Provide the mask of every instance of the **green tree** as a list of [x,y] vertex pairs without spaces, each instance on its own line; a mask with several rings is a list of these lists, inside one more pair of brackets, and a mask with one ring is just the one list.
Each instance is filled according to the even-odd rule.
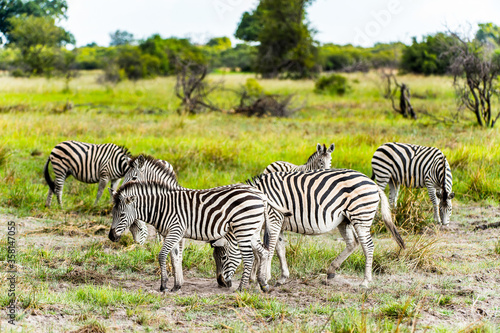
[[61,46],[74,43],[74,37],[62,28],[57,26],[54,19],[49,17],[39,17],[23,15],[19,17],[11,17],[8,22],[11,26],[9,47],[18,48],[20,55],[19,62],[24,71],[35,75],[42,74],[48,74],[53,70],[58,57],[58,53],[61,52]]
[[[68,8],[66,0],[36,0],[32,1],[20,0],[0,0],[0,32],[10,41],[10,33],[13,27],[9,19],[13,17],[19,17],[23,15],[39,17],[50,17],[56,19],[66,18],[67,7]],[[0,44],[4,41],[0,40]]]
[[413,39],[412,45],[405,48],[402,56],[401,67],[404,71],[424,74],[428,75],[433,74],[444,74],[447,72],[450,65],[450,56],[446,49],[455,42],[450,36],[443,33],[438,33],[433,35],[424,36],[422,42],[418,43],[415,37]]
[[259,42],[256,63],[256,70],[264,77],[271,78],[279,76],[284,76],[294,78],[303,78],[315,76],[319,69],[317,65],[318,55],[317,43],[312,38],[314,31],[310,28],[306,18],[306,7],[311,4],[314,0],[262,0],[252,14],[243,15],[235,37],[250,41],[255,39]]
[[490,43],[497,47],[500,46],[500,27],[495,25],[492,23],[481,23],[477,25],[479,26],[479,28],[476,34],[476,39],[481,42],[484,43]]
[[215,37],[217,38],[212,38],[207,42],[206,46],[212,47],[217,49],[218,50],[223,51],[231,48],[232,46],[231,40],[227,37]]
[[134,40],[134,38],[133,34],[126,31],[117,30],[113,33],[110,33],[109,35],[111,39],[110,44],[110,46],[118,46],[127,45],[131,44]]

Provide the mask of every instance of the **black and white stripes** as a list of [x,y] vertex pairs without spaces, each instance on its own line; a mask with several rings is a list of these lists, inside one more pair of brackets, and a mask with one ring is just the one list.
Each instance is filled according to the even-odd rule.
[[[347,245],[346,249],[333,261],[328,270],[328,276],[331,280],[342,263],[356,248],[359,240],[366,258],[365,269],[365,277],[362,285],[366,287],[372,279],[371,272],[373,256],[373,244],[370,232],[370,228],[380,201],[382,216],[385,224],[399,245],[404,249],[404,243],[392,222],[389,207],[386,196],[371,179],[356,171],[345,169],[322,170],[303,172],[279,172],[262,175],[253,179],[249,183],[266,194],[273,201],[284,208],[289,210],[292,214],[284,223],[282,229],[308,235],[314,235],[326,233],[337,227],[342,235]],[[224,278],[231,279],[233,272],[231,270],[238,258],[233,244],[228,248],[216,248],[218,255],[227,257],[223,264]],[[276,238],[271,235],[269,245],[270,255],[275,244]],[[288,277],[286,273],[282,277],[282,281]],[[281,223],[275,219],[270,223]]]
[[[45,165],[44,171],[44,175],[49,187],[46,206],[50,206],[53,194],[55,193],[59,204],[62,205],[62,194],[64,183],[67,177],[71,175],[81,182],[88,183],[99,183],[98,191],[95,203],[99,200],[108,182],[111,181],[111,185],[114,190],[117,187],[119,179],[123,177],[128,169],[128,162],[130,159],[130,154],[126,148],[111,143],[103,144],[92,144],[74,141],[64,141],[54,147]],[[55,175],[55,179],[53,182],[48,171],[49,163],[52,163]]]
[[[165,238],[159,257],[161,272],[161,291],[166,289],[167,276],[166,265],[166,257],[172,250],[176,251],[180,240],[184,237],[197,240],[210,241],[216,240],[224,236],[229,230],[233,233],[241,252],[245,268],[240,285],[240,289],[247,287],[249,275],[252,267],[254,252],[261,256],[263,268],[267,260],[267,252],[260,243],[259,234],[266,216],[266,202],[263,198],[261,192],[246,185],[222,187],[214,189],[200,190],[172,190],[162,183],[154,182],[130,182],[121,187],[118,192],[114,192],[113,222],[110,230],[109,237],[112,241],[118,241],[125,229],[137,220],[152,224]],[[259,278],[259,282],[264,290],[268,288],[265,278],[266,272],[262,269]],[[180,285],[175,280],[173,290],[179,289]]]
[[318,143],[315,152],[309,157],[307,162],[303,165],[297,165],[284,161],[280,161],[274,162],[267,166],[263,173],[264,174],[275,172],[300,171],[308,171],[318,169],[329,169],[331,166],[331,155],[335,148],[335,146],[333,143],[327,148],[324,144],[322,145]]
[[452,174],[448,163],[445,156],[439,149],[432,147],[428,147],[411,144],[397,143],[385,143],[378,148],[374,154],[372,160],[372,166],[373,172],[372,179],[374,179],[383,191],[389,183],[390,191],[389,200],[392,206],[396,206],[398,192],[400,185],[416,188],[426,187],[434,208],[434,219],[444,225],[447,225],[452,212],[452,204],[451,200],[455,197],[452,191]]

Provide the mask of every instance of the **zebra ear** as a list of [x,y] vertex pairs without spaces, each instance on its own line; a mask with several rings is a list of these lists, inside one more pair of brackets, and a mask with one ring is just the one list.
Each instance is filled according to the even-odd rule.
[[323,146],[319,143],[317,143],[317,152],[319,153],[323,153]]
[[126,197],[125,200],[124,199],[126,205],[128,205],[136,201],[136,196],[128,196],[130,197]]
[[108,187],[109,192],[111,197],[114,197],[117,192],[112,189],[113,188]]
[[212,243],[211,244],[212,247],[225,247],[227,244],[227,240],[225,238],[221,238],[216,241]]
[[448,196],[448,197],[450,200],[454,198],[455,197],[455,193],[453,192],[451,192]]
[[331,153],[330,154],[335,150],[335,146],[333,142],[328,149],[327,152],[327,153]]

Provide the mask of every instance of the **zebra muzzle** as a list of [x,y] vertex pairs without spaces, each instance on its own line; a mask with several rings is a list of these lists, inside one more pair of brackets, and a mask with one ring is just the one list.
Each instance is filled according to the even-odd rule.
[[220,273],[217,277],[217,281],[220,288],[221,287],[229,288],[233,285],[232,284],[231,280],[230,280],[226,282],[222,275]]
[[111,241],[116,242],[121,238],[121,236],[117,236],[115,230],[113,229],[111,229],[108,236]]

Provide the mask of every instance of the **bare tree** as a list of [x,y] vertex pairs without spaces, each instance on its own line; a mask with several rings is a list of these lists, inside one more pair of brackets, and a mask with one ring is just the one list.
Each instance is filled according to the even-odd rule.
[[[410,101],[411,97],[409,86],[404,83],[400,84],[398,83],[395,75],[391,72],[382,72],[381,77],[385,81],[384,92],[384,97],[389,99],[391,99],[393,109],[397,112],[401,114],[406,118],[410,116],[414,119],[418,119]],[[399,109],[395,104],[395,100],[396,94],[399,89],[400,94],[399,101]],[[394,88],[391,86],[394,82]]]
[[207,96],[222,85],[220,84],[209,85],[205,80],[208,70],[207,65],[196,63],[189,61],[179,61],[177,63],[177,79],[175,87],[176,96],[181,99],[181,105],[177,113],[185,113],[196,114],[204,111],[207,109],[214,111],[220,111],[220,109],[210,102]]
[[450,71],[454,78],[454,85],[460,106],[470,110],[476,117],[478,124],[483,127],[493,127],[500,116],[500,111],[494,112],[492,104],[494,98],[499,96],[498,85],[498,76],[500,73],[500,57],[496,56],[492,48],[488,45],[477,40],[472,40],[465,38],[454,32],[449,32],[456,42],[449,47],[449,52],[452,56],[451,60]]

